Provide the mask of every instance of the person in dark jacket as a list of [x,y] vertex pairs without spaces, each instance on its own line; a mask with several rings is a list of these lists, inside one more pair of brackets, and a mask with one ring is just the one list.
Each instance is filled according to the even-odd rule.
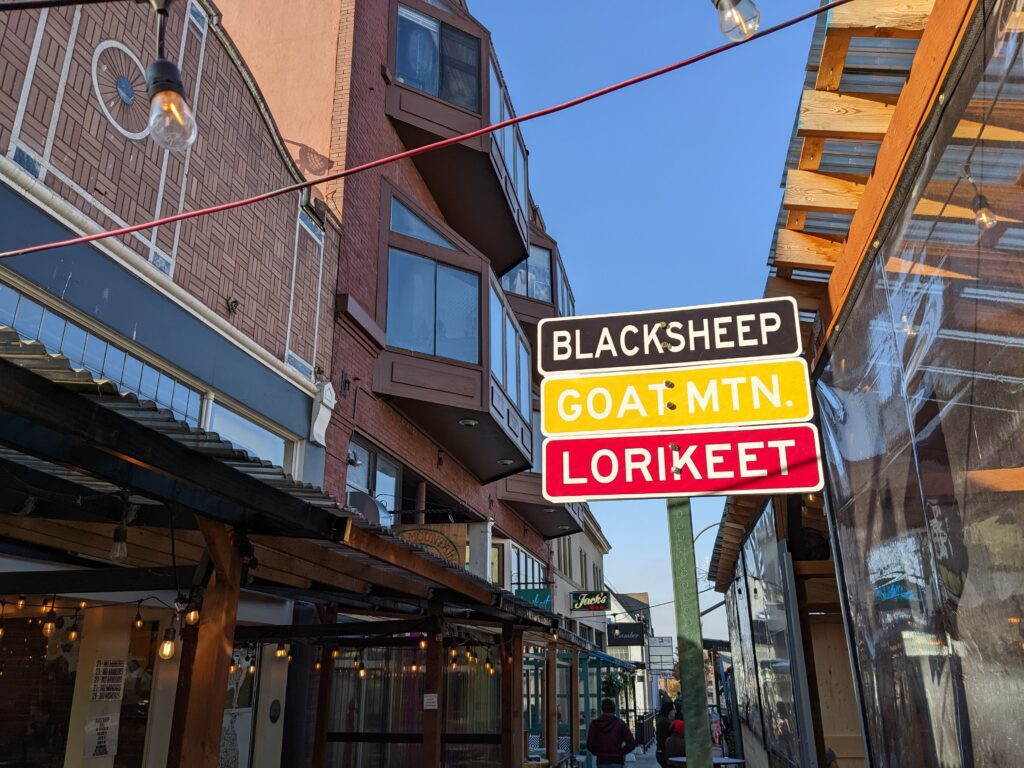
[[[686,756],[685,732],[684,721],[677,719],[671,725],[671,732],[665,743],[665,751],[666,763],[669,758]],[[672,763],[667,763],[670,767]]]
[[674,703],[666,695],[662,701],[660,711],[656,721],[656,759],[658,763],[662,768],[666,768],[668,764],[665,759],[664,752],[665,741],[670,734],[671,725],[674,719],[675,713]]
[[587,738],[587,750],[596,757],[597,766],[623,765],[625,756],[636,748],[636,740],[623,720],[615,716],[615,705],[611,699],[604,699],[601,704],[602,715],[590,722]]

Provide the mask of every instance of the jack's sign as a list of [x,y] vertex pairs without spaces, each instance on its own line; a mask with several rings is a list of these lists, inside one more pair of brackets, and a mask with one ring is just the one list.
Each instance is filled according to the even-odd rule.
[[609,593],[606,591],[599,591],[595,592],[571,592],[571,599],[572,611],[577,612],[603,612],[608,610],[609,606]]
[[802,350],[796,301],[787,297],[634,313],[544,319],[538,329],[538,366],[545,376],[541,389],[541,428],[546,437],[542,447],[544,496],[555,503],[602,499],[813,492],[824,485],[817,429],[808,423],[813,413],[807,364],[800,356]]
[[807,423],[753,428],[642,434],[549,438],[543,444],[543,489],[545,497],[556,503],[597,499],[659,498],[687,496],[813,492],[821,489],[823,482],[816,427]]
[[538,326],[538,367],[543,375],[590,370],[616,370],[687,365],[771,357],[788,357],[801,355],[802,347],[796,301],[790,297],[630,313],[542,319]]

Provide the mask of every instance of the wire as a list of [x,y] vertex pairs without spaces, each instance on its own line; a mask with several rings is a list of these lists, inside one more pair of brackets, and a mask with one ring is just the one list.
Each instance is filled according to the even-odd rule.
[[343,178],[470,140],[512,126],[564,111],[613,93],[684,68],[751,42],[771,35],[845,4],[853,0],[833,0],[825,4],[759,32],[744,40],[730,42],[674,63],[593,91],[561,103],[495,123],[472,131],[401,152],[333,173],[319,178],[300,182],[253,196],[192,211],[175,214],[134,225],[8,251],[0,252],[0,259],[58,248],[79,245],[128,234],[202,216],[219,213],[269,200],[279,196]]

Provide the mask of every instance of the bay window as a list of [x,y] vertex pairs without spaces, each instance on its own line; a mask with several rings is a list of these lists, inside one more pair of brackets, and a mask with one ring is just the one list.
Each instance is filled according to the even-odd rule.
[[403,84],[473,112],[480,111],[480,39],[401,4],[398,9],[396,59],[396,79]]
[[490,359],[492,375],[525,419],[529,419],[531,411],[531,364],[529,348],[525,336],[514,319],[513,313],[496,286],[492,283],[490,293],[491,354]]
[[552,302],[552,284],[551,280],[552,266],[552,250],[531,244],[528,258],[517,265],[502,278],[502,286],[507,291],[548,303]]

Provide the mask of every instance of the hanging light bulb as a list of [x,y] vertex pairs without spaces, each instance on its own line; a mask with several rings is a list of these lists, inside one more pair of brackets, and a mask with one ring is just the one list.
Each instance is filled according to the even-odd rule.
[[285,658],[289,655],[283,642],[279,642],[276,649],[275,654],[276,658],[280,659]]
[[314,667],[315,670],[318,671],[322,669],[322,665],[320,661],[319,660],[315,662]]
[[123,522],[113,530],[113,541],[109,555],[110,560],[116,562],[122,562],[128,557],[127,536],[127,529]]
[[288,653],[287,658],[288,663],[291,663],[293,659],[293,655],[290,653]]
[[419,641],[418,645],[420,650],[426,650],[427,646],[427,641],[425,638],[421,638]]
[[77,613],[71,625],[67,634],[67,638],[68,642],[74,643],[78,640],[79,636],[78,618]]
[[450,656],[453,660],[457,658],[458,652],[457,654],[457,649],[453,647],[450,651]]
[[418,668],[416,664],[415,663],[411,665],[410,670],[410,671],[414,673],[417,672]]
[[356,669],[360,669],[362,665],[361,658],[357,655],[354,660],[353,664]]
[[247,669],[247,673],[251,676],[255,674],[256,670],[256,666],[254,662],[254,661],[249,664],[249,665]]
[[229,673],[230,675],[234,675],[237,671],[238,669],[238,665],[233,661],[231,665],[229,667]]
[[749,38],[758,31],[760,24],[760,11],[753,0],[712,0],[718,12],[720,29],[723,35],[728,39],[734,41],[741,41]]
[[48,613],[50,606],[50,598],[44,598],[42,604],[41,608],[41,612],[44,614]]
[[19,596],[19,597],[16,603],[17,609],[20,610],[24,608],[26,603],[26,598],[24,594]]
[[51,607],[46,616],[42,628],[42,632],[45,638],[50,638],[55,634],[56,628],[56,616],[55,612]]
[[488,674],[492,677],[495,673],[495,669],[492,667],[491,666],[488,670]]
[[452,661],[450,667],[452,672],[457,670],[457,663],[454,661]]
[[340,650],[336,648],[331,650],[331,655],[330,653],[332,659],[336,659],[340,657]]
[[136,629],[142,629],[144,625],[143,619],[141,615],[141,600],[137,605],[137,610],[133,622],[133,627]]
[[978,193],[973,202],[972,208],[975,214],[975,222],[977,227],[983,231],[990,229],[998,223],[998,219],[994,211],[990,208],[989,203],[985,195]]
[[159,58],[151,63],[146,71],[147,93],[151,101],[148,124],[151,136],[156,143],[163,148],[171,151],[182,152],[193,144],[198,134],[198,127],[187,101],[180,73],[176,65],[167,59]]
[[491,660],[489,656],[486,658],[485,667],[486,667],[488,671],[493,671],[493,665]]
[[365,678],[366,674],[366,670],[362,668],[360,668],[358,672],[358,675],[360,679]]
[[87,602],[83,600],[84,601],[80,601],[79,605],[79,609],[84,610],[87,606]]
[[168,627],[165,631],[163,639],[159,647],[158,652],[159,657],[164,660],[168,660],[174,657],[176,646],[175,639],[176,635],[172,620],[172,625]]

